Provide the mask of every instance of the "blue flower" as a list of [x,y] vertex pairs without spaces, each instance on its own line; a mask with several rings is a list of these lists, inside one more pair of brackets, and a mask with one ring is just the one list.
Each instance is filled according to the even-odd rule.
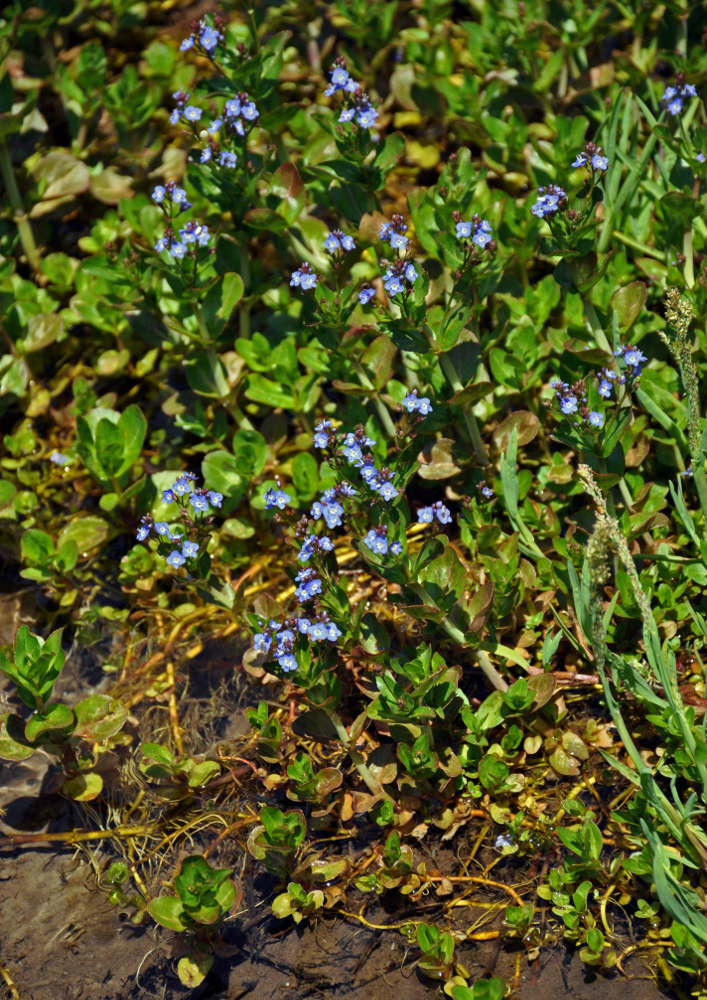
[[230,169],[234,169],[237,161],[237,157],[235,153],[230,151],[221,151],[218,158],[219,165],[224,166]]
[[334,254],[338,250],[350,251],[355,249],[355,242],[352,236],[344,233],[338,229],[329,233],[323,244],[325,249]]
[[330,530],[336,527],[341,526],[344,509],[337,501],[329,500],[323,496],[320,501],[315,501],[310,512],[311,516],[314,520],[318,520],[323,517]]
[[339,117],[338,121],[341,123],[350,122],[355,116],[356,112],[356,108],[349,108],[347,109],[343,109]]
[[390,501],[399,495],[399,491],[389,482],[385,480],[378,488],[378,492],[384,501]]
[[595,153],[591,159],[592,166],[596,169],[602,171],[606,171],[608,168],[609,162],[607,157]]
[[307,635],[311,626],[310,620],[304,617],[300,617],[295,619],[296,624],[299,632],[303,635]]
[[206,26],[203,29],[199,38],[199,41],[203,49],[209,54],[213,53],[222,37],[221,33],[214,28]]
[[597,428],[601,428],[604,423],[604,414],[600,412],[596,411],[591,411],[588,415],[587,420],[588,424],[593,427]]
[[168,536],[170,532],[170,525],[166,522],[155,522],[154,527],[157,534],[161,536]]
[[138,528],[136,535],[138,541],[144,541],[149,535],[150,528],[149,523],[142,523]]
[[341,637],[342,632],[335,623],[330,621],[325,623],[325,627],[326,633],[325,637],[328,641],[335,642],[337,638]]
[[402,406],[410,413],[417,411],[423,416],[428,414],[433,411],[429,398],[426,397],[418,398],[417,389],[413,389],[410,394],[404,397],[402,401]]
[[392,296],[401,293],[406,290],[403,282],[399,277],[395,275],[389,270],[384,277],[384,287],[388,294]]
[[188,105],[184,108],[183,115],[186,120],[191,123],[197,123],[201,118],[203,113],[201,109],[192,105]]
[[173,550],[169,555],[166,560],[169,565],[176,569],[183,565],[186,561],[185,557],[179,550]]
[[359,301],[361,305],[367,305],[375,296],[375,290],[369,286],[365,286],[358,292]]
[[180,497],[185,495],[190,492],[192,487],[190,479],[183,475],[172,485],[171,490],[175,495]]
[[170,245],[169,251],[172,256],[177,259],[181,259],[185,256],[187,249],[183,243],[179,242],[175,242]]
[[320,621],[311,625],[309,629],[309,638],[318,642],[327,638],[327,623]]
[[279,665],[285,672],[290,672],[297,669],[297,662],[293,654],[289,653],[280,656],[276,659]]
[[193,47],[195,42],[193,34],[190,35],[182,41],[179,48],[183,52],[188,50]]
[[286,492],[279,488],[279,483],[278,485],[278,489],[271,488],[266,491],[265,496],[265,508],[270,509],[277,506],[282,511],[291,500],[291,497]]
[[328,447],[329,440],[328,435],[324,432],[319,432],[314,434],[313,439],[313,444],[315,448],[323,449]]
[[600,380],[598,390],[599,395],[605,398],[610,398],[612,390],[611,382],[604,378]]
[[165,186],[161,185],[157,185],[153,191],[152,196],[152,200],[157,203],[161,203],[164,199],[166,194],[166,190]]
[[298,572],[294,580],[300,584],[295,591],[295,595],[299,601],[303,603],[311,599],[322,591],[322,582],[316,575],[316,571],[304,568]]
[[428,524],[433,522],[435,516],[441,525],[451,523],[452,519],[451,513],[445,505],[440,501],[436,501],[432,505],[419,509],[417,516],[418,523]]
[[473,243],[482,249],[491,242],[492,236],[492,230],[490,225],[486,220],[482,220],[479,215],[475,213],[470,221],[460,221],[456,223],[456,227],[455,234],[458,239],[467,239],[471,237]]
[[641,351],[635,348],[630,348],[624,352],[624,360],[627,366],[633,368],[639,368],[647,359],[642,353]]
[[253,121],[259,116],[259,112],[255,104],[252,100],[248,100],[242,105],[241,112],[242,116],[248,121]]
[[207,145],[202,151],[200,158],[200,162],[203,164],[211,161],[213,155],[213,151],[211,147]]
[[207,496],[208,500],[213,506],[217,508],[221,508],[223,499],[223,494],[215,491],[208,491]]
[[199,546],[197,543],[187,540],[183,542],[182,549],[182,554],[187,558],[192,558],[198,556]]
[[694,86],[686,83],[682,74],[678,74],[675,87],[671,86],[667,86],[661,100],[666,103],[668,112],[674,116],[679,115],[683,107],[683,101],[690,97],[697,97],[697,92]]
[[569,394],[560,398],[560,406],[561,412],[565,415],[570,415],[576,413],[578,409],[578,400],[574,394]]
[[222,119],[218,118],[212,121],[208,127],[208,134],[212,135],[216,134],[222,127],[223,123]]
[[303,290],[309,290],[315,287],[318,279],[318,275],[314,274],[310,265],[306,263],[302,263],[297,271],[293,272],[290,282],[290,287],[299,287]]
[[388,552],[387,527],[381,526],[377,528],[371,528],[363,538],[363,543],[373,552],[384,556]]
[[234,98],[226,101],[224,107],[224,115],[228,118],[237,118],[241,113],[241,102],[239,98]]
[[373,127],[378,116],[378,112],[369,105],[359,110],[356,116],[356,122],[362,127],[369,128]]
[[410,263],[405,266],[404,275],[406,280],[412,284],[418,276],[417,272],[413,264]]
[[272,642],[272,636],[267,632],[255,634],[253,638],[253,649],[258,652],[262,651],[267,652]]
[[58,451],[53,451],[49,457],[49,461],[57,465],[64,466],[70,463],[70,459],[62,453]]
[[531,208],[531,212],[539,218],[556,213],[566,200],[566,194],[561,187],[554,185],[550,185],[546,188],[540,187],[538,191],[539,196],[535,203]]
[[570,166],[573,168],[578,168],[586,165],[587,161],[587,156],[585,152],[580,152]]
[[193,492],[189,498],[189,502],[196,512],[209,512],[209,505],[206,497],[200,494]]
[[390,552],[394,555],[400,555],[402,552],[402,543],[399,541],[393,541],[389,547]]
[[483,481],[479,483],[477,488],[479,492],[484,499],[488,500],[492,499],[495,495],[493,490]]
[[408,237],[400,233],[393,232],[390,236],[388,241],[392,249],[400,249],[405,250],[409,241]]

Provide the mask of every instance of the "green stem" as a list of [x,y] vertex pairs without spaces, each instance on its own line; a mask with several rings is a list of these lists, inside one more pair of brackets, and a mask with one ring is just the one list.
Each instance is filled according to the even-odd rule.
[[[481,435],[478,423],[468,403],[460,403],[465,424],[478,461],[483,465],[489,465],[489,457]],[[456,392],[461,392],[464,388],[447,353],[440,353],[438,357],[442,371],[451,388]]]
[[371,772],[365,762],[363,757],[351,742],[349,735],[341,719],[337,713],[331,711],[330,716],[340,742],[365,784],[374,796],[392,801],[393,799]]
[[[594,305],[588,296],[582,295],[585,313],[585,317],[588,328],[592,334],[598,347],[610,354],[614,354],[596,312]],[[574,266],[572,270],[576,281],[577,279]]]
[[239,308],[239,330],[241,338],[246,339],[250,339],[251,332],[250,319],[250,308],[247,298],[247,293],[251,278],[250,263],[247,246],[240,244],[239,251],[240,275],[243,281],[245,291],[243,299]]
[[705,475],[704,459],[697,459],[693,458],[693,474],[699,500],[705,523],[707,526],[707,479]]
[[0,144],[0,170],[14,214],[14,220],[17,227],[19,238],[30,266],[37,273],[41,273],[41,258],[35,242],[33,231],[22,201],[21,195],[17,185],[9,149],[7,142],[3,140]]
[[396,435],[396,427],[386,406],[380,399],[376,393],[373,385],[367,375],[360,362],[352,360],[352,367],[358,376],[363,388],[368,389],[371,393],[371,398],[377,410],[383,425],[390,438],[394,440]]

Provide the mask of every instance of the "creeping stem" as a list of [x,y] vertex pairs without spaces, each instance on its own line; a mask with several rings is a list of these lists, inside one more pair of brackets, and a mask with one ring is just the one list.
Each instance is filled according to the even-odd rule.
[[25,211],[20,192],[16,182],[9,149],[7,142],[3,141],[0,145],[0,173],[3,179],[13,211],[19,237],[26,256],[33,270],[38,273],[41,271],[41,262],[30,221]]

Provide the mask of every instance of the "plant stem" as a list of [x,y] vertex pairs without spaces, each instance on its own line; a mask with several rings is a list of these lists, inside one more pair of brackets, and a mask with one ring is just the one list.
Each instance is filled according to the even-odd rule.
[[8,143],[4,140],[0,145],[0,170],[14,214],[14,220],[17,227],[19,238],[30,266],[37,273],[41,273],[41,259],[36,244],[31,224],[24,207],[13,169]]
[[[481,435],[478,423],[468,403],[462,401],[460,405],[467,430],[478,461],[484,466],[489,464],[489,457]],[[442,371],[448,383],[455,392],[460,392],[464,388],[450,359],[446,353],[442,353],[438,355]]]
[[244,287],[244,298],[239,307],[239,330],[241,338],[246,339],[250,339],[251,332],[250,319],[250,308],[246,297],[251,278],[250,263],[247,246],[240,244],[239,249],[240,275],[243,281]]
[[388,435],[395,440],[396,432],[396,427],[386,406],[375,392],[374,387],[364,370],[362,365],[359,361],[352,360],[352,366],[359,378],[363,387],[371,392],[371,398],[377,410],[383,425]]
[[392,801],[392,797],[387,793],[380,782],[375,778],[366,764],[363,757],[351,742],[345,726],[336,712],[330,712],[330,718],[336,730],[340,742],[366,785],[374,796],[383,798]]

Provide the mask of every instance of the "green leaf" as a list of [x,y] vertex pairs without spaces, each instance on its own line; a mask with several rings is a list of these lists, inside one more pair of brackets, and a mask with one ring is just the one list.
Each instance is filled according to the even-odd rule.
[[185,986],[189,988],[194,988],[201,985],[214,964],[214,956],[211,954],[192,954],[180,958],[177,965],[177,972],[180,982]]
[[84,774],[80,774],[64,782],[62,786],[62,790],[67,796],[75,801],[91,801],[99,796],[103,788],[103,780],[99,774],[92,772]]
[[42,566],[46,565],[54,557],[56,550],[54,544],[50,536],[44,532],[38,529],[30,529],[22,535],[20,545],[23,557],[29,562]]
[[66,729],[74,724],[74,716],[71,710],[66,705],[60,703],[49,706],[42,711],[32,715],[25,726],[25,738],[31,742],[36,742],[38,736],[47,731]]
[[93,550],[104,546],[109,534],[109,526],[102,518],[89,514],[78,518],[66,526],[61,532],[58,538],[58,543],[60,548],[68,542],[73,542],[84,558]]
[[175,896],[164,896],[148,901],[147,910],[156,922],[163,926],[176,931],[183,931],[189,926],[187,912],[180,899]]
[[311,499],[317,491],[319,483],[319,474],[316,459],[308,452],[301,452],[295,456],[292,465],[292,480],[299,499],[306,502]]
[[243,495],[242,483],[243,483],[238,460],[235,456],[225,450],[217,450],[209,453],[204,459],[201,466],[203,479],[211,489],[221,493],[226,497],[238,499]]
[[229,389],[226,369],[217,354],[212,348],[198,353],[188,360],[185,367],[187,380],[193,391],[202,396],[224,398],[229,394]]
[[79,702],[74,709],[77,723],[73,734],[96,742],[102,742],[120,731],[128,715],[128,710],[120,701],[108,695],[95,694]]
[[35,752],[35,748],[28,745],[24,736],[24,723],[21,717],[15,715],[5,714],[0,717],[0,759],[12,761],[21,761],[27,759]]

